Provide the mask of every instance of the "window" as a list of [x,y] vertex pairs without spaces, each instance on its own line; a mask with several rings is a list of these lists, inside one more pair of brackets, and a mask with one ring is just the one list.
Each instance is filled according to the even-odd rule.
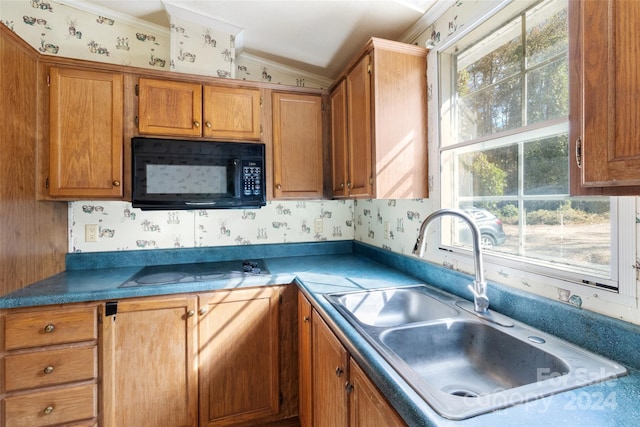
[[[569,198],[568,79],[568,25],[566,1],[547,0],[535,2],[515,2],[487,21],[470,30],[439,53],[441,120],[440,137],[441,201],[442,207],[458,207],[466,210],[476,218],[488,257],[500,257],[502,263],[508,262],[547,275],[614,290],[618,288],[617,198]],[[468,231],[462,223],[449,221],[451,225],[443,235],[443,244],[451,248],[466,247],[470,244]]]

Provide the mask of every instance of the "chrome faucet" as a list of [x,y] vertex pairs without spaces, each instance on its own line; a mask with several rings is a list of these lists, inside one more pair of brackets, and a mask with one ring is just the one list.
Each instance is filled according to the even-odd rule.
[[471,230],[472,234],[475,274],[475,279],[473,283],[468,286],[474,297],[474,309],[477,313],[484,314],[488,313],[489,300],[486,294],[486,283],[484,277],[482,256],[480,240],[481,235],[478,227],[473,218],[462,210],[454,209],[441,209],[432,213],[423,221],[413,250],[413,254],[423,257],[426,247],[426,232],[429,224],[435,219],[442,216],[449,215],[457,217],[465,221]]

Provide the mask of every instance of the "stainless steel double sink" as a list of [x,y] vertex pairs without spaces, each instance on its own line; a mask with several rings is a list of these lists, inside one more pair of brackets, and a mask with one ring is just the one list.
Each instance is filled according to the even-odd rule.
[[493,312],[483,318],[473,313],[473,305],[454,296],[424,285],[330,294],[325,296],[426,402],[443,417],[458,420],[594,383],[626,375],[626,369],[619,364],[509,318]]

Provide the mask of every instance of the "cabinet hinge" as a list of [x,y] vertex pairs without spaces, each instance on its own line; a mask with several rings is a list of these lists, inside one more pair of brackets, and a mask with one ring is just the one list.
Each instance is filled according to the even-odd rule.
[[372,72],[372,68],[371,64],[368,64],[367,69],[368,74],[371,74]]
[[137,115],[134,120],[135,122],[136,127],[140,126],[139,125],[139,118]]
[[51,80],[50,75],[47,75],[46,79],[47,87],[50,87]]
[[282,305],[283,303],[283,296],[281,292],[279,295],[279,304]]
[[369,185],[372,186],[373,186],[373,177],[374,176],[370,175],[369,180]]
[[49,189],[50,185],[49,180],[49,178],[46,178],[45,183],[45,188],[48,189]]
[[260,124],[260,134],[263,134],[264,130],[263,128],[263,124]]
[[323,101],[321,104],[321,112],[324,113],[325,111],[325,104]]
[[263,104],[263,96],[260,96],[260,105],[262,108]]
[[138,96],[139,96],[139,86],[137,83],[135,86],[135,95]]
[[118,302],[116,301],[109,301],[105,303],[105,316],[113,316],[117,314],[117,308]]
[[580,136],[576,141],[576,161],[578,168],[582,168],[582,141]]
[[279,392],[279,403],[280,407],[282,405],[284,400],[282,392]]

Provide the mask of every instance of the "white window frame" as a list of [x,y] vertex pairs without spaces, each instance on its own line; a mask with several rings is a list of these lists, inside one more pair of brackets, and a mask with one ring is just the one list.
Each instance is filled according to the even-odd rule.
[[[511,257],[484,252],[484,259],[487,272],[503,276],[517,275],[523,283],[528,278],[559,288],[566,289],[579,295],[588,294],[595,298],[629,307],[637,307],[636,240],[636,231],[634,226],[636,219],[636,197],[610,197],[611,237],[611,274],[610,281],[617,283],[617,290],[611,290],[595,286],[594,283],[604,283],[602,278],[526,261],[520,258]],[[438,111],[437,128],[433,135],[437,141],[437,157],[432,161],[441,166],[443,135],[450,135],[453,117],[448,111],[450,107],[443,98],[443,86],[451,87],[451,79],[456,78],[442,72],[444,57],[452,57],[451,53],[459,42],[475,31],[486,25],[496,25],[527,8],[529,4],[534,4],[539,0],[529,0],[527,5],[523,1],[505,0],[475,22],[467,24],[466,28],[440,46],[436,47],[430,56],[435,59],[435,64],[429,64],[437,72],[437,95],[434,100]],[[433,253],[434,257],[451,260],[455,263],[469,264],[472,251],[459,247],[441,245],[437,247],[440,255]],[[434,200],[436,206],[442,206],[442,194],[445,190],[442,177],[438,177],[435,184],[440,190]],[[443,172],[442,167],[437,167],[439,171]],[[443,231],[436,232],[441,236]]]

